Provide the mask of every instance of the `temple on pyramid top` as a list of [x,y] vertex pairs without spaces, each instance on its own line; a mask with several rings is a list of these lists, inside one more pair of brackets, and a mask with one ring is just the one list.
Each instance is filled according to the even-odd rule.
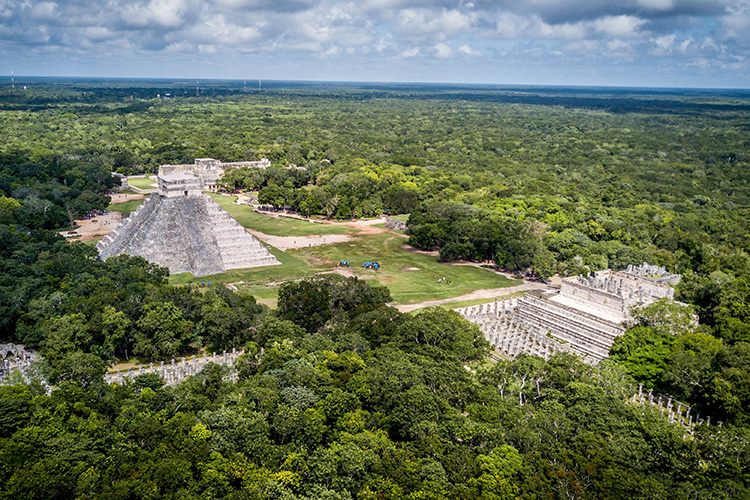
[[208,195],[201,193],[204,189],[215,190],[217,182],[227,166],[255,166],[253,162],[225,164],[211,159],[198,159],[194,165],[165,165],[159,168],[157,193],[153,195],[108,235],[96,245],[102,260],[123,253],[142,256],[149,261],[168,268],[172,274],[189,272],[195,276],[219,274],[228,270],[281,264],[255,237],[246,231],[236,220]]

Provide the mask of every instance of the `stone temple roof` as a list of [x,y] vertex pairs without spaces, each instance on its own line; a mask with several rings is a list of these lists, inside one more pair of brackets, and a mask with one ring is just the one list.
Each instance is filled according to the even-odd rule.
[[157,177],[168,182],[188,180],[196,181],[197,183],[198,179],[194,175],[184,174],[162,174]]

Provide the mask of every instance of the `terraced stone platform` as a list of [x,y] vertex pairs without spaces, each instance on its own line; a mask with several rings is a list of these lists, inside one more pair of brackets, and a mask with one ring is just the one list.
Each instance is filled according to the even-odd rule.
[[102,260],[124,253],[141,256],[149,261],[168,268],[172,274],[189,272],[195,276],[219,274],[228,270],[281,264],[257,239],[250,234],[209,196],[202,194],[196,196],[170,197],[154,194],[128,218],[96,245]]

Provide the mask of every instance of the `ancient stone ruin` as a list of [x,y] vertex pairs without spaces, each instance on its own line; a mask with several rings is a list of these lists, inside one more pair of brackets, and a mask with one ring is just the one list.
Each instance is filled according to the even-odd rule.
[[665,269],[645,264],[637,267],[629,266],[626,272],[600,271],[586,277],[576,276],[563,279],[560,290],[528,293],[519,299],[501,300],[494,303],[458,309],[460,313],[469,320],[479,325],[488,341],[502,354],[513,357],[521,353],[534,354],[547,359],[556,351],[567,351],[580,355],[589,362],[596,363],[607,357],[615,338],[624,333],[626,321],[633,306],[646,305],[662,298],[672,299],[675,291],[662,280],[667,276],[674,283],[680,276],[668,274]]
[[141,256],[150,262],[169,268],[171,274],[189,272],[196,276],[219,274],[228,270],[280,264],[258,240],[251,235],[218,204],[209,196],[201,192],[208,179],[192,173],[174,173],[173,166],[162,166],[158,176],[158,192],[154,194],[97,245],[102,260],[124,253]]
[[[23,345],[10,343],[0,344],[0,385],[20,381],[27,383],[38,382],[43,386],[48,393],[51,389],[49,385],[39,369],[37,363],[40,359],[39,355],[35,350],[27,349]],[[13,380],[12,373],[18,374],[20,379]]]
[[386,217],[384,224],[385,229],[390,230],[397,230],[404,231],[408,228],[406,222],[395,219],[390,217]]
[[265,169],[271,166],[270,160],[264,158],[258,161],[232,162],[225,163],[215,159],[209,158],[199,158],[194,160],[194,164],[168,165],[161,165],[159,171],[159,175],[172,176],[189,176],[197,178],[198,190],[217,191],[217,182],[228,168],[236,168],[247,167]]
[[169,364],[162,361],[158,364],[150,363],[149,366],[140,365],[135,369],[119,370],[105,374],[104,381],[108,384],[122,384],[133,381],[137,376],[147,374],[155,374],[161,377],[166,385],[174,386],[197,374],[210,363],[214,363],[223,366],[229,367],[228,379],[236,383],[236,372],[234,365],[235,361],[244,354],[244,350],[232,349],[232,352],[223,351],[219,356],[215,352],[210,355],[205,353],[201,356],[196,356],[187,360],[183,357],[177,362],[173,358]]

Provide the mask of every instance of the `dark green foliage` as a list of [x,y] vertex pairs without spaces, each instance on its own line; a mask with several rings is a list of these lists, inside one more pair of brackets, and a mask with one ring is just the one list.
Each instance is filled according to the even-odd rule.
[[[0,126],[9,131],[0,147],[0,333],[43,351],[58,387],[48,396],[35,385],[0,387],[0,499],[55,498],[450,499],[528,498],[629,499],[746,498],[750,495],[748,415],[750,404],[749,292],[747,93],[694,91],[694,95],[624,90],[453,88],[422,86],[290,86],[249,94],[218,81],[199,99],[174,82],[78,82],[65,86],[34,85],[24,95],[0,93]],[[411,245],[439,249],[441,259],[493,260],[503,268],[532,269],[544,278],[648,261],[684,274],[677,296],[696,308],[702,327],[664,303],[636,314],[639,323],[615,344],[612,359],[592,368],[571,355],[558,355],[547,361],[528,356],[485,365],[486,344],[477,329],[452,312],[432,308],[408,316],[388,307],[389,291],[352,278],[322,277],[283,285],[276,314],[268,314],[251,298],[220,289],[200,290],[167,286],[167,270],[125,255],[100,262],[91,246],[69,244],[51,230],[67,226],[72,216],[105,206],[111,168],[124,173],[154,172],[160,163],[189,163],[196,157],[215,157],[225,161],[271,158],[271,169],[233,169],[224,179],[225,188],[258,190],[261,201],[335,219],[408,212]],[[238,383],[229,382],[227,368],[214,365],[177,387],[168,387],[149,374],[123,386],[106,386],[100,381],[106,362],[135,353],[157,358],[201,349],[247,349],[236,365]],[[698,428],[692,440],[656,410],[627,403],[639,383],[674,395],[725,425]],[[157,85],[179,97],[167,103],[153,99]]]
[[[21,385],[0,389],[1,498],[63,498],[81,494],[87,498],[204,497],[241,498],[509,498],[572,496],[583,499],[618,498],[683,498],[690,493],[706,498],[723,498],[721,492],[748,493],[745,427],[699,429],[694,440],[684,439],[682,429],[648,407],[628,405],[634,386],[614,362],[592,367],[569,355],[558,355],[547,361],[529,356],[467,370],[464,362],[485,352],[476,332],[453,312],[431,308],[411,317],[401,317],[390,308],[378,308],[355,317],[351,322],[364,332],[368,325],[396,324],[395,333],[370,337],[384,340],[364,356],[345,350],[309,350],[300,346],[317,344],[308,339],[326,336],[329,329],[311,333],[296,331],[291,338],[249,351],[240,365],[240,383],[227,382],[227,368],[212,364],[177,388],[166,387],[152,376],[139,376],[131,385],[106,387],[99,381],[103,364],[93,354],[68,354],[55,370],[61,387],[49,396],[33,396]],[[735,368],[746,363],[746,345],[738,343],[730,354],[717,357],[714,373],[733,384],[747,385]],[[696,333],[681,337],[682,351],[703,349]],[[284,321],[276,319],[263,326],[282,333]],[[736,404],[746,405],[739,390]]]
[[279,289],[278,313],[281,318],[291,321],[309,332],[314,332],[325,324],[332,316],[330,305],[330,294],[327,287],[321,282],[302,280],[304,281],[286,283]]
[[390,293],[385,287],[372,287],[364,281],[357,278],[346,278],[335,275],[327,276],[283,284],[279,291],[278,309],[277,313],[279,317],[293,322],[309,332],[317,331],[330,319],[345,313],[351,318],[382,306],[387,302],[391,300]]

